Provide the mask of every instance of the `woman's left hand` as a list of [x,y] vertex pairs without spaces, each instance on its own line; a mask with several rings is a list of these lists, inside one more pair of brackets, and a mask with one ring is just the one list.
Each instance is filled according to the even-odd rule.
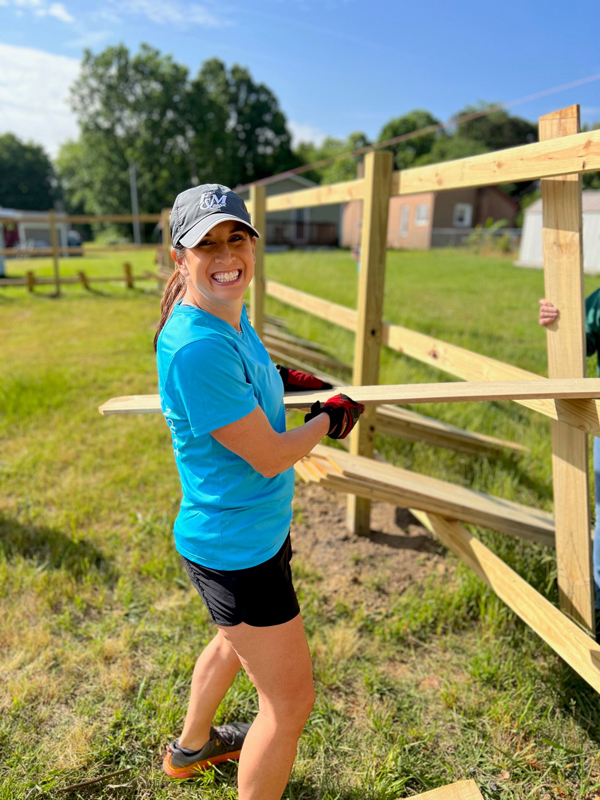
[[278,364],[276,365],[284,385],[284,391],[289,391],[326,390],[334,389],[332,385],[310,374],[283,366]]

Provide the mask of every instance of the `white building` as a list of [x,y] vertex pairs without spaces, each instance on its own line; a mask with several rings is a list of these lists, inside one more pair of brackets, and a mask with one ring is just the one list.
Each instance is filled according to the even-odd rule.
[[[584,271],[588,274],[600,274],[600,190],[584,190],[582,194]],[[542,201],[540,197],[526,209],[524,215],[523,228],[518,261],[515,262],[515,266],[543,268],[542,241]]]
[[[10,209],[0,207],[0,245],[4,246],[4,226],[16,225],[18,233],[18,242],[23,247],[29,242],[38,242],[37,247],[42,247],[42,242],[51,247],[50,219],[47,212]],[[68,239],[69,223],[61,221],[61,217],[66,217],[65,212],[57,212],[55,217],[58,242],[59,247],[68,247]]]

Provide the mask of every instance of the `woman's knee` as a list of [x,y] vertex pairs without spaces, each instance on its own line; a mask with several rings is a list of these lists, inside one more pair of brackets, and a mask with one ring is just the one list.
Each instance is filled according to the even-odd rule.
[[315,690],[312,680],[305,685],[297,688],[286,697],[279,697],[275,699],[259,695],[259,709],[272,718],[278,728],[301,732],[313,709],[316,698]]

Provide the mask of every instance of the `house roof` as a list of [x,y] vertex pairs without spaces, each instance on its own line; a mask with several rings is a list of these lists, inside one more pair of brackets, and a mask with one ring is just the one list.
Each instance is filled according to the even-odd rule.
[[[600,190],[584,190],[582,193],[582,209],[583,213],[600,213]],[[542,198],[540,197],[525,209],[525,214],[542,214]]]
[[[308,179],[301,175],[289,174],[284,173],[279,180],[270,180],[266,186],[268,195],[268,187],[276,184],[284,180],[290,180],[297,183],[301,186],[306,187],[312,187],[318,185],[313,181]],[[244,185],[238,185],[232,190],[237,193],[248,191],[252,184],[249,183]]]

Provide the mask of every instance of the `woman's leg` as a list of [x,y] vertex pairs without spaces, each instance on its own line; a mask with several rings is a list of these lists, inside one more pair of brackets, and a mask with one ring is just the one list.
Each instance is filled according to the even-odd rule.
[[224,637],[220,630],[207,646],[198,659],[195,666],[192,679],[190,700],[182,734],[179,738],[180,747],[192,750],[200,750],[210,739],[210,727],[215,713],[241,666],[240,661],[235,651]]
[[228,628],[220,628],[223,635],[236,651],[243,666],[258,691],[259,699],[259,712],[246,737],[240,758],[239,773],[239,800],[279,800],[286,786],[296,754],[297,743],[314,703],[314,692],[311,661],[301,616],[283,624],[263,628],[250,626],[244,623]]

